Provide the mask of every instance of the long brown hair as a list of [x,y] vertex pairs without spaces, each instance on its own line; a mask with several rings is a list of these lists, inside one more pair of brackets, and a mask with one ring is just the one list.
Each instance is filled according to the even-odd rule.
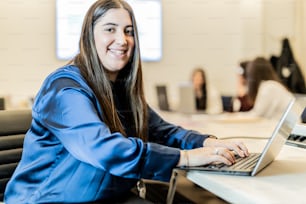
[[111,85],[111,83],[107,76],[106,72],[98,56],[94,39],[94,28],[95,24],[99,18],[104,16],[109,9],[123,8],[127,10],[132,20],[135,44],[133,54],[127,65],[120,72],[118,76],[120,75],[124,81],[126,89],[126,94],[130,104],[133,115],[136,131],[136,136],[147,142],[147,107],[144,95],[142,73],[142,69],[140,57],[138,34],[135,17],[132,9],[128,3],[123,0],[98,0],[88,10],[83,23],[79,45],[79,54],[69,63],[72,63],[79,67],[82,75],[94,92],[98,100],[104,116],[101,116],[112,132],[119,132],[126,136],[123,126],[120,120],[115,107]]
[[253,61],[249,62],[246,68],[246,75],[248,90],[248,96],[251,104],[254,105],[258,90],[261,82],[267,80],[274,80],[280,82],[280,80],[277,74],[272,65],[268,60],[263,57],[258,57],[253,60]]

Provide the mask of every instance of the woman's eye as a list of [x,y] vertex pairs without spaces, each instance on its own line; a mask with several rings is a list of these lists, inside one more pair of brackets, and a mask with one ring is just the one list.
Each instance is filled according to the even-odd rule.
[[110,32],[114,32],[115,29],[113,28],[106,28],[105,31]]
[[130,36],[134,36],[134,33],[132,29],[127,29],[126,32],[126,34]]

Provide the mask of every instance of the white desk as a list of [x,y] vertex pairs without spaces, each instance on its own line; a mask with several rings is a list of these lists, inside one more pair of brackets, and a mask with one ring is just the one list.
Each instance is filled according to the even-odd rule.
[[[220,197],[230,203],[270,203],[306,203],[306,149],[284,145],[284,146],[274,162],[273,162],[254,177],[246,176],[236,176],[215,174],[206,172],[196,171],[190,171],[186,172],[186,177],[193,182],[198,185]],[[167,119],[188,128],[196,129],[204,133],[208,132],[212,132],[219,136],[226,138],[234,136],[258,136],[264,138],[269,137],[274,128],[275,121],[257,120],[249,123],[246,121],[229,121],[215,120],[209,121],[205,115],[201,120],[201,115],[196,119],[191,117],[189,120],[180,120],[178,116],[172,118],[167,115]],[[248,147],[250,152],[260,152],[265,145],[267,141],[266,139],[242,139]],[[171,193],[176,188],[175,183],[175,176],[173,176],[170,182],[168,197],[171,197]],[[175,169],[173,175],[177,175],[180,170]]]
[[270,203],[268,204],[277,203],[306,203],[306,150],[299,148],[285,145],[281,152],[276,159],[276,160],[254,177],[240,176],[220,175],[195,171],[191,171],[187,172],[187,178],[202,187],[227,201],[231,203]]

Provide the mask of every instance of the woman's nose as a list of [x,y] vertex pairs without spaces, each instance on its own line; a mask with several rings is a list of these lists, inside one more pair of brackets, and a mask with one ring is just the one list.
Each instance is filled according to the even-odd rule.
[[124,32],[117,32],[116,37],[116,43],[119,44],[123,45],[127,44],[127,41],[126,36]]

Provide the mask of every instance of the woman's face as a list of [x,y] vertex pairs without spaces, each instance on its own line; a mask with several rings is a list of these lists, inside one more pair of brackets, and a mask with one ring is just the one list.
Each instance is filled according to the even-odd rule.
[[193,84],[195,88],[201,88],[204,82],[204,80],[201,72],[198,71],[194,73],[193,78]]
[[132,55],[134,47],[134,43],[133,28],[131,18],[127,10],[120,8],[118,9],[111,9],[106,12],[105,15],[100,17],[95,25],[94,30],[94,38],[97,52],[100,60],[103,66],[106,70],[111,81],[115,81],[117,76],[118,72],[125,67]]

